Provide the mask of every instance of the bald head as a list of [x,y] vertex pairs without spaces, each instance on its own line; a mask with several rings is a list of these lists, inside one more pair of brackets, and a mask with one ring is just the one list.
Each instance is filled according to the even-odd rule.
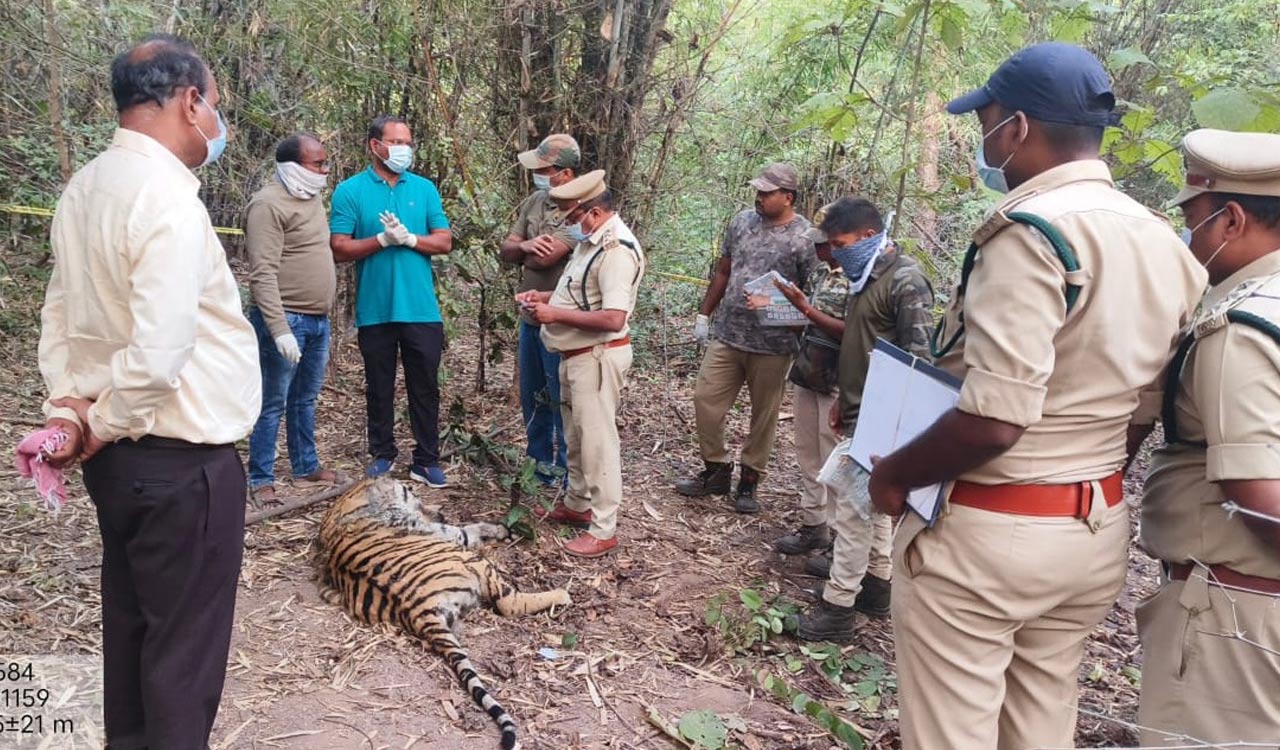
[[155,34],[115,58],[111,66],[111,81],[113,95],[119,114],[137,106],[151,103],[162,108],[177,91],[194,87],[201,96],[205,95],[210,81],[209,69],[189,42],[171,35]]

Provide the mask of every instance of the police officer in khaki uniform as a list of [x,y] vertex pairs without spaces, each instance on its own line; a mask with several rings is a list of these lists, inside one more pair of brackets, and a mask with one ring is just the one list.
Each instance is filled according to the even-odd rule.
[[1185,216],[1192,253],[1205,265],[1212,285],[1170,368],[1164,391],[1165,444],[1154,455],[1142,502],[1141,546],[1163,562],[1166,575],[1160,590],[1138,608],[1137,618],[1144,656],[1139,721],[1143,745],[1245,742],[1273,744],[1280,738],[1280,578],[1280,135],[1197,130],[1185,137],[1186,186],[1174,200]]
[[619,441],[615,415],[632,357],[628,324],[646,262],[638,242],[614,210],[612,195],[604,181],[605,172],[599,169],[552,189],[550,195],[564,212],[564,223],[577,243],[554,292],[526,291],[516,298],[542,327],[541,338],[547,350],[561,354],[560,374],[563,421],[567,439],[569,488],[566,499],[549,512],[534,510],[541,517],[589,529],[563,547],[571,555],[590,558],[603,556],[617,546],[616,519],[622,495]]
[[1073,746],[1078,669],[1088,635],[1112,607],[1125,579],[1129,529],[1121,482],[1141,393],[1158,379],[1204,288],[1205,272],[1166,222],[1114,188],[1107,166],[1097,158],[1105,126],[1112,122],[1114,99],[1107,74],[1093,55],[1069,44],[1045,43],[1021,50],[1000,66],[984,86],[948,104],[951,114],[976,112],[984,134],[977,155],[979,173],[991,188],[1008,192],[977,230],[935,341],[939,365],[964,380],[957,405],[909,444],[876,462],[870,480],[871,498],[882,512],[902,514],[908,490],[946,481],[950,495],[932,526],[910,511],[895,536],[892,607],[901,703],[901,737],[904,750],[1007,750]]

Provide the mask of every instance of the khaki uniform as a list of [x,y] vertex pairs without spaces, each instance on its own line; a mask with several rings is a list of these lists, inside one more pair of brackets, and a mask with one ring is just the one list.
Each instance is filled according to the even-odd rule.
[[[1174,404],[1179,442],[1161,447],[1153,458],[1142,504],[1141,543],[1145,550],[1167,564],[1219,565],[1247,575],[1280,581],[1280,553],[1248,529],[1240,516],[1231,517],[1220,506],[1226,498],[1217,482],[1228,480],[1280,479],[1280,345],[1268,335],[1245,324],[1225,322],[1226,311],[1241,309],[1280,326],[1280,251],[1258,259],[1210,290],[1194,325],[1195,339],[1181,371]],[[1202,742],[1275,742],[1280,739],[1280,658],[1266,653],[1280,651],[1280,597],[1219,586],[1203,567],[1196,567],[1185,581],[1166,580],[1158,592],[1139,606],[1137,616],[1144,657],[1139,723],[1144,728],[1141,745],[1161,745],[1186,736]],[[1259,646],[1220,636],[1238,631]]]
[[[1018,186],[991,213],[972,238],[980,248],[966,290],[951,299],[941,341],[951,339],[963,312],[964,334],[938,363],[963,380],[958,410],[1024,427],[1025,433],[1009,451],[960,478],[979,485],[1092,483],[1096,499],[1103,496],[1098,481],[1120,470],[1126,461],[1126,429],[1139,408],[1139,393],[1157,381],[1204,287],[1205,273],[1166,222],[1114,188],[1105,163],[1091,159],[1059,165]],[[895,539],[892,611],[901,693],[901,736],[904,750],[1072,747],[1078,670],[1087,637],[1113,605],[1125,578],[1129,529],[1127,507],[1095,501],[1088,519],[1005,514],[952,504],[928,530],[918,515],[908,512]],[[1050,222],[1074,249],[1081,269],[1069,273],[1040,232],[1006,218],[1014,210],[1035,214]],[[1067,284],[1080,285],[1079,297],[1069,313],[1064,295]]]
[[[931,288],[919,265],[897,249],[877,259],[864,290],[849,298],[844,336],[841,343],[839,373],[841,412],[846,434],[851,435],[855,427],[871,352],[876,338],[882,338],[917,356],[927,357],[933,295]],[[823,590],[823,600],[838,606],[853,607],[867,573],[885,580],[891,579],[893,522],[889,516],[874,512],[870,519],[860,518],[850,503],[836,506],[832,524],[835,536],[829,581]]]
[[628,338],[630,313],[634,310],[639,283],[646,262],[638,242],[616,213],[587,239],[575,247],[549,303],[555,307],[589,310],[626,310],[629,323],[619,332],[593,332],[561,324],[543,324],[540,338],[549,351],[565,354],[560,365],[561,407],[568,452],[568,493],[564,504],[573,511],[594,513],[589,533],[600,539],[613,538],[622,494],[620,449],[615,415],[632,357],[631,345],[605,346],[608,342]]

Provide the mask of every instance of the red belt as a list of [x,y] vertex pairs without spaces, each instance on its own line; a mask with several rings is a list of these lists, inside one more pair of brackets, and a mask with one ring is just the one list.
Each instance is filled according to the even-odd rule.
[[[1092,506],[1093,482],[1086,482],[1058,485],[981,485],[964,481],[956,481],[949,498],[951,503],[1001,513],[1031,516],[1087,518]],[[1105,501],[1110,508],[1123,500],[1123,477],[1121,471],[1098,481],[1102,488]]]
[[[1248,590],[1271,595],[1280,595],[1280,580],[1268,578],[1241,573],[1222,565],[1209,565],[1205,577],[1211,582],[1216,582],[1229,587]],[[1168,564],[1168,573],[1171,580],[1186,581],[1199,566],[1187,563]]]
[[561,352],[561,356],[566,359],[593,351],[596,346],[603,346],[607,348],[621,347],[631,343],[629,334],[621,338],[609,341],[599,345],[595,345]]

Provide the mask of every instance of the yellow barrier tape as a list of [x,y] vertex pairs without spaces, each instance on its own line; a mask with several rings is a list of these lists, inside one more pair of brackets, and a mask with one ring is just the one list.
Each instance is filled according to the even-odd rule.
[[701,286],[708,286],[709,282],[705,279],[701,279],[685,275],[659,271],[654,271],[652,272],[660,276]]
[[[30,206],[26,206],[14,204],[0,204],[0,213],[5,213],[27,215],[45,217],[51,217],[55,214],[52,209]],[[243,236],[243,231],[238,228],[214,227],[214,231],[221,234],[239,236]]]

